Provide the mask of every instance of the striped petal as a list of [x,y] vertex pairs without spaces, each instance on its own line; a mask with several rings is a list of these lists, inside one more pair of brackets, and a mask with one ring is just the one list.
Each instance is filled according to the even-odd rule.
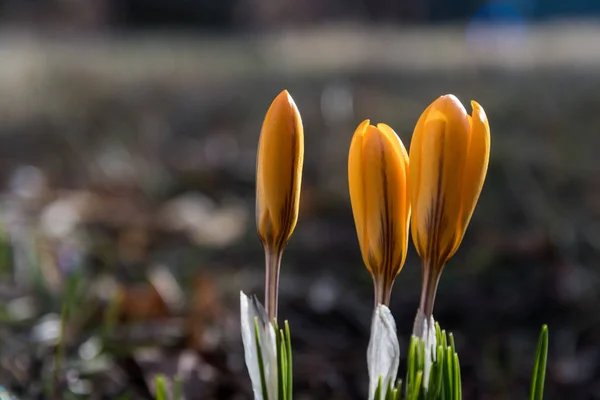
[[[469,139],[469,126],[466,111],[456,97],[448,95],[439,98],[428,108],[426,116],[417,125],[411,146],[411,177],[418,186],[411,191],[413,207],[412,229],[418,251],[422,259],[434,264],[437,268],[441,268],[454,252],[460,237],[458,222],[460,218],[463,175],[467,155]],[[416,160],[413,165],[413,156]]]
[[257,228],[261,239],[265,245],[277,251],[282,250],[294,229],[297,221],[304,151],[303,127],[299,112],[291,96],[284,90],[274,100],[266,115],[260,135],[257,160],[256,185],[256,210]]
[[352,141],[349,157],[349,183],[352,207],[359,241],[364,262],[374,278],[378,294],[378,302],[387,303],[394,279],[400,271],[405,260],[408,240],[408,223],[410,212],[410,203],[407,190],[408,168],[408,157],[402,142],[389,126],[382,124],[375,126],[369,125],[366,120],[358,128]]
[[486,175],[489,162],[490,148],[490,129],[487,117],[483,108],[476,102],[472,100],[473,115],[470,119],[470,141],[464,173],[464,181],[462,193],[462,197],[461,224],[463,228],[463,235],[469,223],[476,204],[482,189]]

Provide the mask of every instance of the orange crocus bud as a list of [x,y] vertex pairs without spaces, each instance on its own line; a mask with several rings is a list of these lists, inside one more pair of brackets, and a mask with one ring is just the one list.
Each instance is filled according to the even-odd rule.
[[375,292],[375,305],[380,304],[388,305],[392,286],[395,278],[402,268],[406,258],[410,212],[410,204],[407,184],[408,178],[408,155],[403,144],[392,128],[384,124],[373,126],[366,119],[356,130],[350,146],[348,165],[349,188],[354,219],[363,260],[374,280]]
[[410,147],[410,193],[412,208],[412,238],[423,265],[423,285],[420,308],[428,319],[432,314],[438,281],[445,264],[456,252],[463,238],[482,188],[487,171],[490,149],[490,129],[486,115],[482,107],[472,100],[473,116],[469,116],[460,101],[453,95],[446,95],[438,98],[423,112],[415,128]]
[[275,99],[268,110],[262,126],[258,149],[256,175],[256,223],[259,236],[265,248],[266,262],[266,270],[265,305],[270,318],[276,318],[278,289],[279,271],[283,250],[296,225],[298,214],[304,151],[304,135],[300,114],[290,94],[285,89]]

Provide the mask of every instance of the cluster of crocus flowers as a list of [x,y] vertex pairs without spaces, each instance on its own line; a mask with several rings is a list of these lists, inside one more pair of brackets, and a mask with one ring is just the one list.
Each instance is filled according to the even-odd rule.
[[265,117],[259,139],[256,173],[256,220],[257,230],[265,251],[266,265],[265,298],[265,307],[270,320],[277,318],[278,289],[279,273],[283,250],[295,227],[298,217],[304,150],[304,135],[300,114],[290,94],[285,89],[273,101]]
[[414,244],[421,259],[423,270],[423,283],[419,308],[413,333],[425,341],[424,387],[427,389],[435,346],[433,309],[437,287],[443,268],[459,247],[481,191],[487,170],[490,147],[490,128],[485,113],[478,103],[472,101],[473,115],[469,116],[460,101],[454,95],[445,95],[437,99],[423,112],[415,127],[408,156],[401,141],[392,129],[384,124],[370,125],[368,120],[361,123],[355,132],[350,146],[348,164],[349,189],[353,214],[363,260],[373,279],[375,290],[375,309],[367,358],[370,381],[369,399],[373,399],[377,382],[394,382],[399,351],[392,317],[387,308],[393,284],[405,261],[410,223]]
[[[430,353],[435,347],[432,312],[439,278],[445,265],[458,249],[475,207],[486,175],[490,148],[490,130],[485,113],[479,104],[472,102],[473,116],[468,115],[460,101],[453,95],[445,95],[435,100],[422,114],[415,127],[409,154],[394,129],[384,124],[371,125],[369,120],[363,121],[355,131],[349,150],[348,179],[353,214],[363,260],[373,279],[375,290],[375,306],[367,358],[370,381],[369,399],[377,398],[380,387],[391,387],[395,383],[400,354],[394,319],[388,308],[393,283],[405,263],[410,232],[423,265],[423,283],[420,303],[414,332],[425,341],[424,388],[428,386],[431,363],[436,353]],[[283,91],[275,98],[266,115],[259,140],[256,174],[256,221],[258,233],[265,250],[266,269],[265,288],[265,309],[256,300],[241,293],[241,321],[246,363],[250,374],[256,399],[272,398],[291,399],[291,349],[287,324],[285,332],[277,328],[278,280],[283,251],[296,225],[298,214],[304,150],[302,121],[296,105],[287,91]]]
[[352,208],[363,260],[374,279],[376,304],[388,304],[393,281],[402,268],[406,255],[409,221],[412,225],[412,238],[423,265],[423,284],[420,309],[428,319],[432,316],[434,300],[440,275],[445,265],[459,247],[482,188],[488,165],[490,145],[490,131],[485,113],[479,104],[472,102],[473,116],[468,115],[460,101],[454,95],[445,95],[437,99],[424,111],[415,127],[408,157],[400,140],[391,128],[383,124],[372,126],[366,121],[360,124],[353,137],[349,153],[349,185]]

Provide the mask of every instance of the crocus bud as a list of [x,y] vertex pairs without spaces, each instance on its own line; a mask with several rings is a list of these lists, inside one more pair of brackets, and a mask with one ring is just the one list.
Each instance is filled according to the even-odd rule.
[[435,100],[422,114],[415,128],[410,147],[410,195],[412,207],[412,237],[417,251],[422,261],[424,274],[420,306],[427,318],[431,317],[439,278],[444,266],[457,250],[462,240],[482,188],[488,166],[490,147],[490,130],[486,115],[482,107],[472,100],[473,116],[469,116],[460,101],[454,95],[445,95]]
[[408,232],[410,213],[410,205],[407,185],[408,175],[408,155],[400,139],[390,127],[384,124],[373,126],[366,119],[356,130],[350,146],[348,165],[349,188],[354,219],[363,260],[373,277],[375,288],[375,305],[380,304],[388,305],[393,282],[405,262],[408,240]]
[[304,141],[302,121],[298,110],[290,94],[285,90],[275,98],[266,115],[261,131],[258,149],[256,175],[256,219],[258,234],[265,248],[266,260],[266,293],[265,305],[270,318],[275,318],[277,313],[277,291],[280,263],[283,250],[296,225],[298,214],[304,151]]

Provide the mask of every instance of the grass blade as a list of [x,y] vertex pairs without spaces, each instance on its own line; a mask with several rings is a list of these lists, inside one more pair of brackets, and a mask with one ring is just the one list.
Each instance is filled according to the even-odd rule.
[[543,325],[540,335],[537,348],[536,358],[533,371],[530,396],[530,400],[541,400],[543,397],[547,361],[548,345],[548,329],[547,325]]
[[462,398],[462,392],[460,366],[458,355],[455,351],[453,360],[454,364],[454,385],[455,383],[454,390],[454,399],[457,400],[461,400]]
[[286,349],[287,369],[286,373],[287,375],[287,400],[291,400],[293,394],[292,387],[293,379],[292,356],[291,335],[289,325],[287,319],[284,323],[285,331],[285,345]]
[[182,380],[180,376],[175,376],[173,383],[173,400],[182,400],[183,398],[183,384]]
[[374,395],[373,399],[376,400],[381,400],[382,384],[383,384],[382,377],[380,377],[378,383],[378,384],[374,393]]
[[258,317],[255,317],[255,338],[257,351],[257,355],[259,367],[263,397],[264,400],[269,400],[268,392],[267,388],[265,372],[264,361],[262,355],[262,350],[260,341],[259,324]]
[[157,375],[155,378],[155,382],[156,398],[158,400],[166,400],[168,399],[167,395],[166,382],[165,377],[161,375]]

